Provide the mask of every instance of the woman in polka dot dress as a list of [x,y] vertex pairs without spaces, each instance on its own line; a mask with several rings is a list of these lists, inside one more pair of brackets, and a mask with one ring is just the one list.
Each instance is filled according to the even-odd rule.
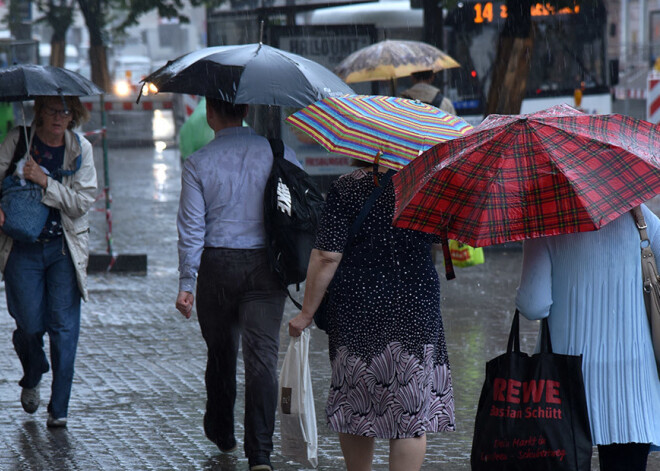
[[[431,257],[431,245],[440,241],[425,233],[393,227],[394,195],[392,183],[388,182],[352,241],[350,251],[346,247],[348,231],[375,187],[373,171],[363,168],[338,178],[330,187],[309,266],[302,311],[289,323],[289,334],[297,336],[312,323],[314,313],[331,281],[333,297],[329,312],[328,334],[332,375],[326,411],[329,427],[338,433],[348,471],[371,470],[375,438],[390,439],[390,470],[414,471],[421,468],[426,448],[426,432],[454,431],[454,405],[450,371],[440,312],[440,288],[438,275]],[[388,170],[380,167],[379,175]]]

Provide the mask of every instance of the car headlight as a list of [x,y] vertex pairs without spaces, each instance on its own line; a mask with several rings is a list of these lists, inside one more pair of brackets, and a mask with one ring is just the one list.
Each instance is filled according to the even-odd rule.
[[123,97],[127,96],[131,94],[131,88],[130,84],[126,81],[122,80],[115,83],[114,89],[116,95]]

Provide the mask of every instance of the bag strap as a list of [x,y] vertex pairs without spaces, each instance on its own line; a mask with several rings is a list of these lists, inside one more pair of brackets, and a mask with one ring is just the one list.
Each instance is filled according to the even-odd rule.
[[284,158],[284,145],[282,140],[278,138],[270,138],[269,141],[273,155],[274,159]]
[[374,204],[385,188],[396,171],[389,169],[380,179],[379,184],[372,192],[354,221],[348,233],[346,244],[347,249],[350,247],[353,240],[367,216],[371,210]]
[[[507,345],[507,353],[520,352],[519,318],[520,314],[518,309],[516,308]],[[547,317],[541,320],[541,328],[540,335],[541,339],[540,348],[540,353],[553,353],[548,319]]]
[[442,91],[438,91],[433,100],[431,104],[433,106],[440,108],[443,100],[444,98]]
[[[655,266],[655,258],[651,248],[650,241],[648,238],[647,227],[640,205],[631,210],[635,223],[640,235],[640,239],[641,257],[642,261],[647,260]],[[652,282],[650,278],[645,277],[643,269],[642,271],[644,292],[649,292],[652,288]],[[647,306],[647,313],[650,321],[650,313]]]
[[511,328],[510,333],[507,344],[507,353],[520,352],[519,327],[519,311],[520,310],[516,309],[514,315]]
[[449,241],[446,228],[443,231],[443,235],[441,235],[441,244],[443,252],[445,271],[445,276],[448,281],[456,278],[450,251],[449,246]]
[[541,337],[540,352],[545,353],[553,353],[553,351],[550,334],[549,324],[548,317],[542,319],[541,324]]
[[59,169],[54,172],[53,171],[53,175],[65,176],[69,176],[75,174],[79,170],[81,166],[82,156],[82,147],[81,143],[80,138],[77,133],[74,132],[74,136],[76,137],[78,143],[81,150],[81,153],[77,156],[74,169],[70,170]]
[[[642,263],[646,262],[652,264],[654,270],[657,274],[657,267],[654,254],[651,247],[647,232],[647,227],[642,210],[640,205],[630,210],[635,221],[635,223],[640,235],[640,239],[641,257]],[[652,292],[654,280],[646,276],[644,269],[642,269],[643,283],[643,287],[644,293],[648,293]],[[647,316],[651,325],[652,325],[652,312],[646,304]]]
[[22,159],[27,151],[27,147],[26,134],[30,134],[32,128],[28,127],[23,127],[19,132],[19,136],[10,165],[8,167],[3,178],[13,174],[15,172],[18,161]]

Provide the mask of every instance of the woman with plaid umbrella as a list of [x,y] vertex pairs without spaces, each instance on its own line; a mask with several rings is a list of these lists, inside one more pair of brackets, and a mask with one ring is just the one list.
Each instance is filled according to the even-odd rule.
[[[598,446],[600,469],[604,471],[645,471],[650,445],[660,446],[660,380],[657,372],[643,292],[640,250],[640,235],[632,215],[628,211],[599,230],[530,239],[524,242],[522,274],[515,305],[529,320],[548,318],[554,353],[583,356],[583,371],[593,443]],[[660,255],[660,220],[643,204],[642,209],[653,252]]]

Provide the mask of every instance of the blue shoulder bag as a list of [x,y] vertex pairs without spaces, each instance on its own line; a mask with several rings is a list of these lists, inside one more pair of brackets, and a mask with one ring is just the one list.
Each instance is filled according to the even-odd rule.
[[[0,205],[5,215],[5,222],[1,228],[3,233],[15,240],[26,242],[36,242],[48,218],[50,208],[41,202],[42,196],[42,188],[37,183],[20,179],[13,175],[16,164],[27,152],[27,144],[24,137],[29,131],[29,127],[25,132],[21,132],[10,166],[2,182],[2,195],[0,199]],[[76,167],[72,170],[58,170],[52,175],[57,176],[73,175],[80,167],[82,155],[79,155],[76,160]],[[80,145],[80,139],[77,134],[75,135]]]

